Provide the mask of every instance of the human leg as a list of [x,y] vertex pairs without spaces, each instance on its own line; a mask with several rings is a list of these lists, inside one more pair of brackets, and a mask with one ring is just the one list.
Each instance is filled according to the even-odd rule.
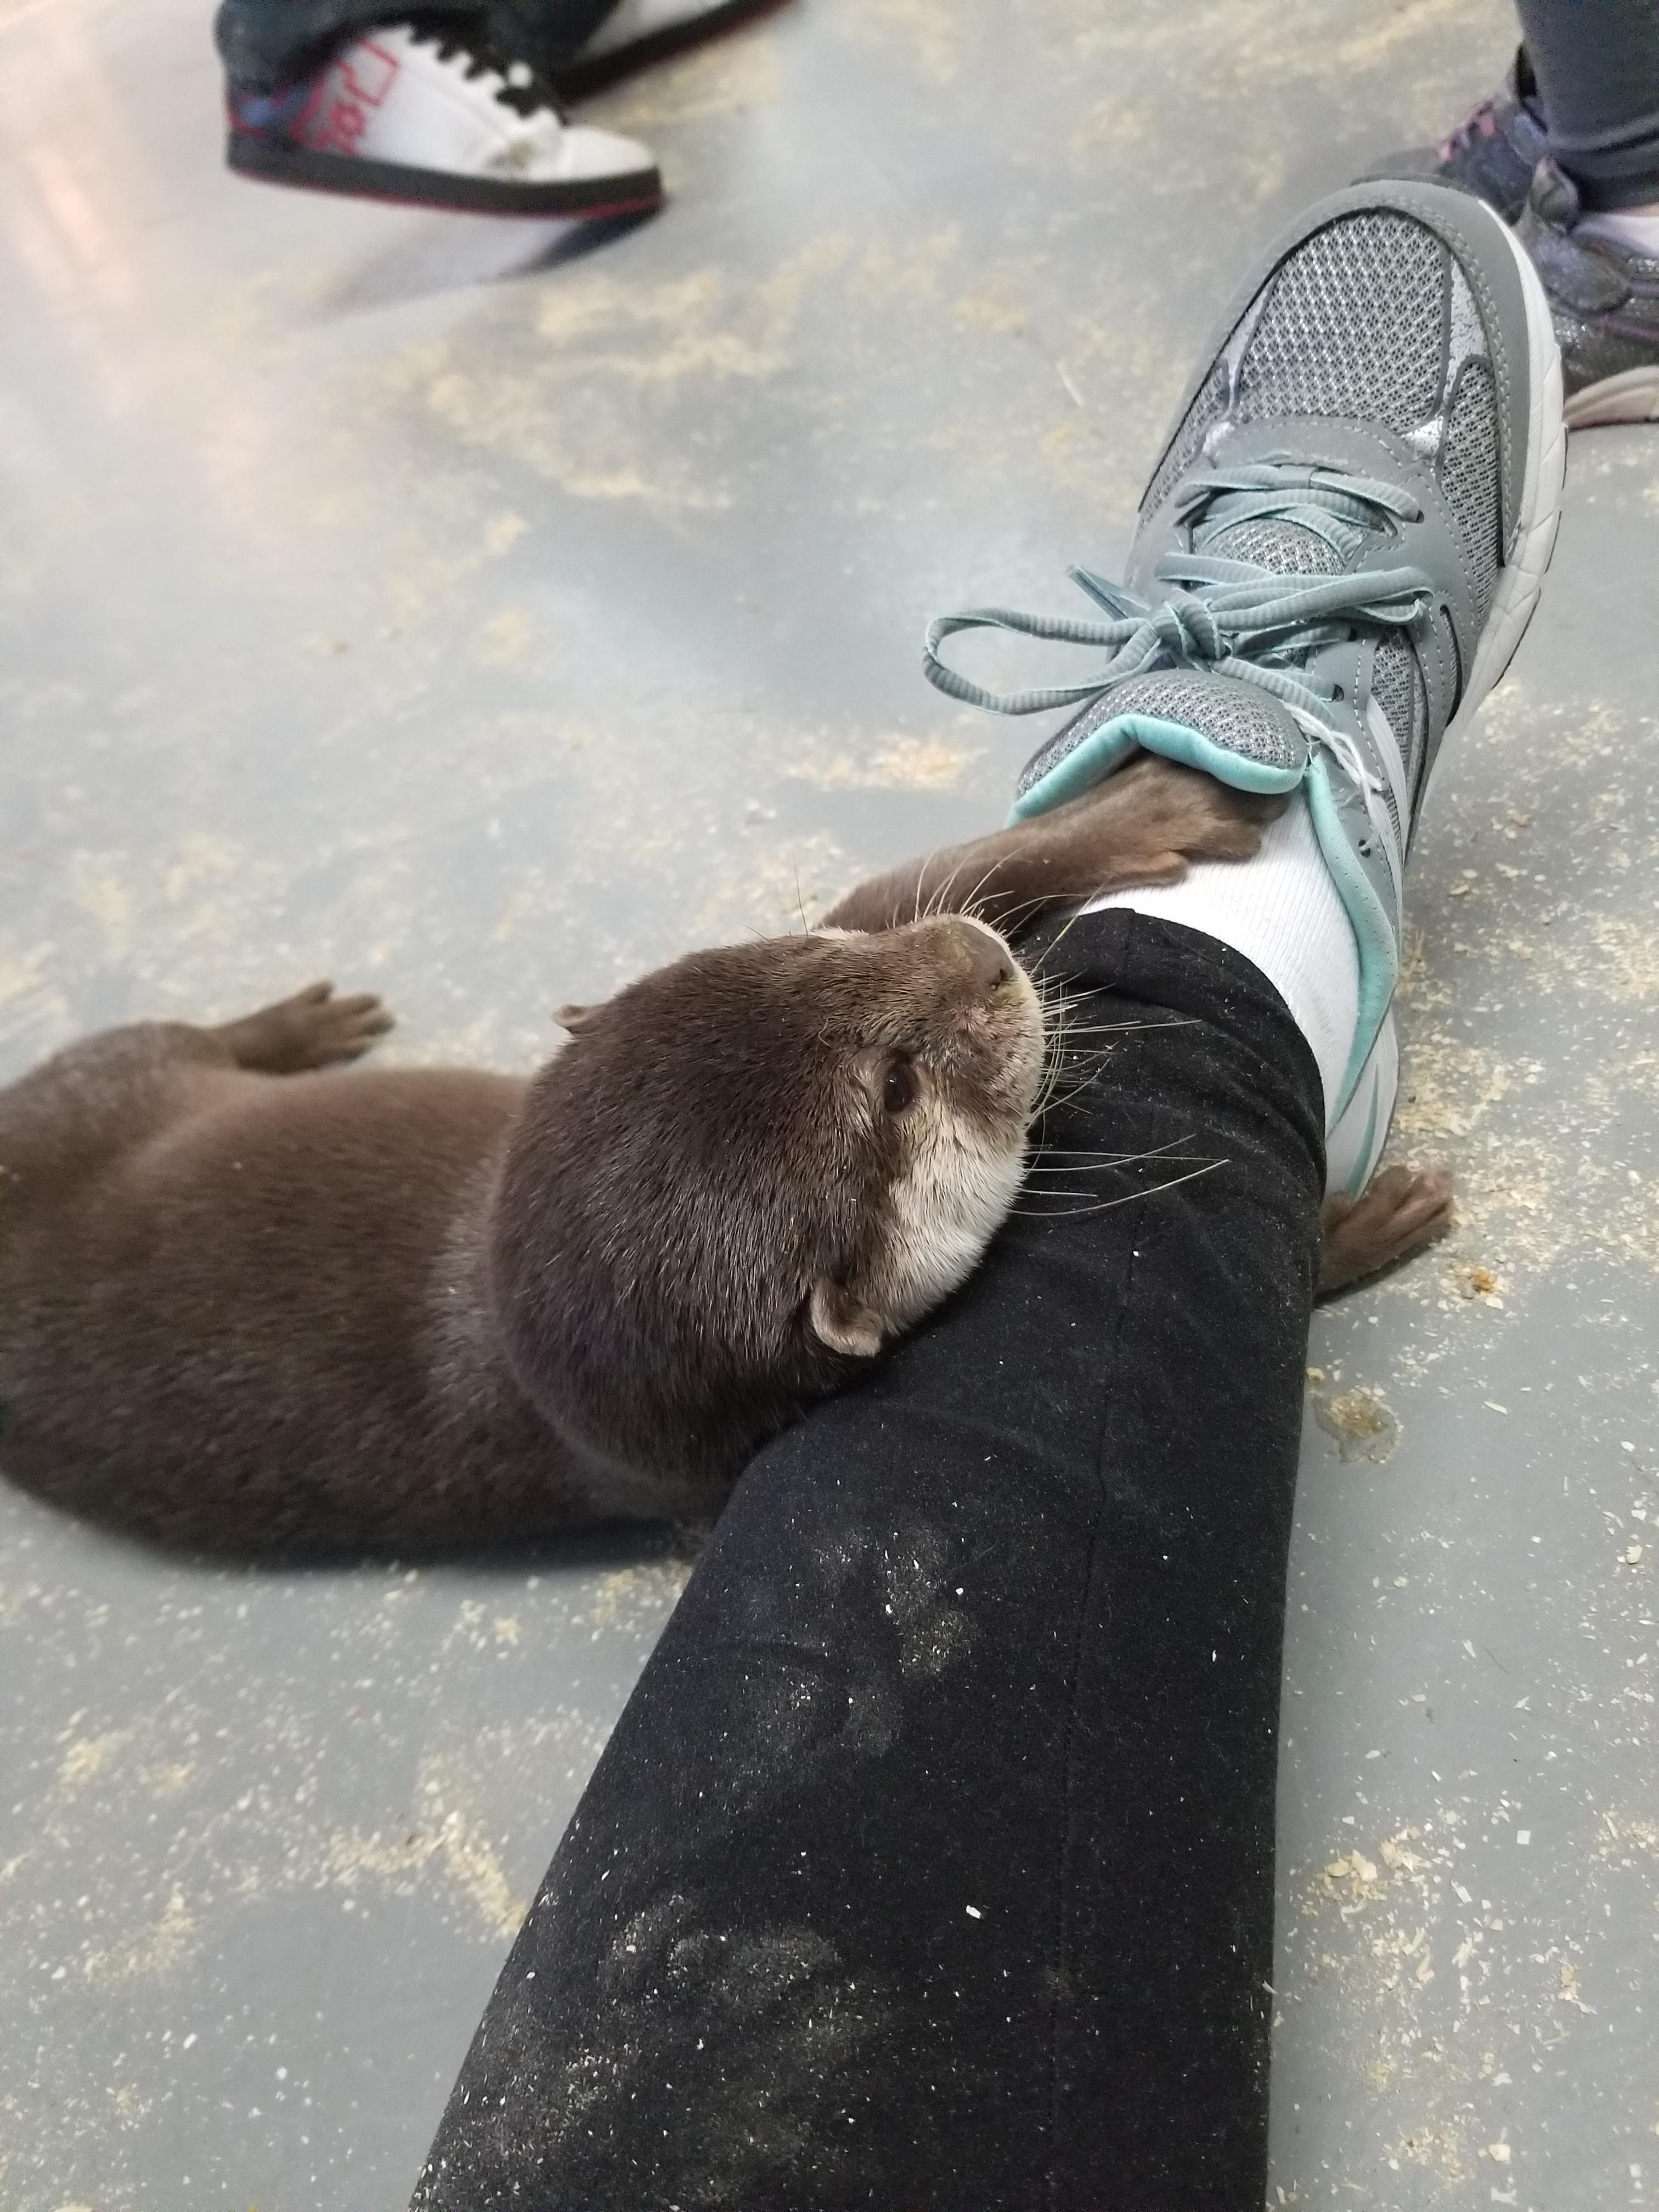
[[577,0],[490,0],[497,37],[514,52],[524,53],[568,98],[579,98],[730,29],[778,4],[780,0],[582,0],[587,21],[573,20],[571,10]]
[[1312,1060],[1272,987],[1239,956],[1176,925],[1118,913],[1077,922],[1042,963],[1073,995],[1078,1046],[1110,1048],[1109,1073],[1050,1110],[1047,1176],[948,1316],[908,1343],[872,1384],[823,1409],[763,1455],[741,1483],[601,1763],[491,2001],[415,2201],[435,2212],[496,2203],[562,2208],[925,2206],[981,2212],[1096,2204],[1255,2212],[1261,2201],[1279,1613],[1320,1188],[1320,1086]]
[[[214,19],[214,40],[232,85],[248,93],[273,94],[310,76],[347,35],[368,30],[387,21],[386,0],[221,0]],[[456,0],[455,17],[482,20],[483,0]]]
[[[1253,2212],[1261,2202],[1277,1653],[1325,1122],[1364,1092],[1396,967],[1403,850],[1441,738],[1498,676],[1536,594],[1559,487],[1559,398],[1541,302],[1502,234],[1432,191],[1328,206],[1243,294],[1148,489],[1135,573],[1169,592],[1160,604],[1087,580],[1117,624],[1035,626],[1112,653],[1103,678],[1019,702],[1084,706],[1026,771],[1021,810],[1060,803],[1145,748],[1207,765],[1241,787],[1296,791],[1343,903],[1328,961],[1353,968],[1356,1039],[1320,1061],[1255,957],[1135,904],[1083,915],[1036,954],[1073,996],[1070,1044],[1107,1058],[1074,1064],[1047,1115],[1029,1200],[960,1296],[863,1389],[820,1410],[763,1454],[742,1482],[594,1777],[485,2014],[415,2198],[424,2212],[506,2203],[562,2208],[927,2206]],[[1193,920],[1223,926],[1200,890]]]
[[1519,218],[1538,162],[1549,155],[1574,182],[1587,211],[1659,204],[1659,11],[1647,0],[1516,0],[1524,38],[1499,88],[1480,101],[1441,143],[1395,155],[1370,173],[1375,177],[1421,176],[1455,185],[1485,199],[1510,222]]
[[1648,0],[1516,0],[1525,46],[1547,125],[1550,152],[1561,169],[1573,179],[1585,210],[1600,210],[1659,204],[1659,9]]

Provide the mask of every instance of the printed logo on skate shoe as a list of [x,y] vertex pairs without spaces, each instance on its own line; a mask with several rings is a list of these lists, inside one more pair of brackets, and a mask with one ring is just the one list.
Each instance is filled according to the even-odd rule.
[[313,100],[301,118],[295,135],[301,143],[314,150],[355,155],[374,111],[384,104],[400,71],[400,63],[394,54],[368,39],[355,43],[324,76]]

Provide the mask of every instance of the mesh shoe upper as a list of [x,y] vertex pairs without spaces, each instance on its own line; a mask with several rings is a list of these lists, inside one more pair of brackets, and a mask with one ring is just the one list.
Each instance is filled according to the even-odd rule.
[[[1500,588],[1534,429],[1535,350],[1549,340],[1541,295],[1506,234],[1481,206],[1443,187],[1404,185],[1345,194],[1307,216],[1241,298],[1192,387],[1148,486],[1123,585],[1071,572],[1109,620],[1091,623],[986,610],[936,623],[928,634],[927,672],[952,696],[1016,714],[1073,703],[1080,710],[1038,750],[1022,778],[1015,811],[1028,815],[1071,798],[1143,746],[1257,791],[1305,788],[1321,844],[1359,938],[1368,1003],[1355,1066],[1375,1035],[1397,973],[1405,847],[1438,744],[1452,716],[1495,680],[1492,641],[1513,629]],[[1103,650],[1109,657],[1082,681],[995,697],[939,659],[939,647],[957,631],[985,626]]]
[[[1179,426],[1142,500],[1143,523],[1156,514],[1191,468],[1238,429],[1291,419],[1370,425],[1390,432],[1431,471],[1454,526],[1465,564],[1473,630],[1485,622],[1499,556],[1498,461],[1492,350],[1467,275],[1443,242],[1416,220],[1385,210],[1359,213],[1319,230],[1278,270],[1233,334]],[[1344,564],[1335,550],[1291,526],[1240,525],[1218,535],[1208,550],[1262,562],[1273,571],[1334,570]]]
[[1432,418],[1442,386],[1446,263],[1436,240],[1413,222],[1384,213],[1352,218],[1322,231],[1279,270],[1217,368],[1224,370],[1193,405],[1142,501],[1143,514],[1157,507],[1199,453],[1207,433],[1224,414],[1240,424],[1291,415],[1343,416],[1409,433]]
[[[1501,555],[1501,471],[1492,345],[1468,275],[1446,242],[1413,216],[1373,207],[1319,227],[1283,260],[1247,307],[1182,416],[1147,489],[1126,581],[1150,605],[1174,582],[1217,600],[1269,580],[1312,587],[1321,580],[1413,572],[1389,615],[1343,623],[1336,608],[1286,629],[1281,620],[1237,635],[1233,652],[1298,672],[1360,720],[1375,698],[1401,757],[1403,788],[1386,778],[1389,808],[1403,838],[1439,736],[1455,708],[1492,602]],[[1110,687],[1042,750],[1048,773],[1075,742],[1128,708],[1128,687]],[[1402,495],[1399,513],[1343,487],[1382,480]],[[1231,482],[1234,466],[1279,468],[1292,476],[1255,484]],[[1216,723],[1217,739],[1237,757],[1249,750]],[[1305,487],[1292,478],[1297,465],[1322,471]],[[1028,793],[1042,781],[1035,762],[1021,782]],[[1210,488],[1182,503],[1182,487]],[[1364,589],[1346,612],[1362,614]],[[1191,712],[1192,681],[1180,695]]]

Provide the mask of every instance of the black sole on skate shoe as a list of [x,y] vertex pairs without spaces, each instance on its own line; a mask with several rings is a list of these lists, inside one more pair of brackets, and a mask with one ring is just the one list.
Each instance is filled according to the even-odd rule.
[[462,175],[292,146],[259,134],[232,131],[227,137],[227,165],[241,175],[271,183],[423,208],[531,217],[596,218],[650,211],[663,198],[660,175],[655,167],[621,174],[528,184]]
[[561,97],[574,100],[596,93],[639,70],[668,59],[782,6],[784,0],[725,0],[725,4],[708,10],[695,19],[666,28],[605,53],[543,71]]

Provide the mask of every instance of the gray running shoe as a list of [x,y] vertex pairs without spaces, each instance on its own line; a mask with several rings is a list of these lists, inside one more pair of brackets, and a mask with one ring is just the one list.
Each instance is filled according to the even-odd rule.
[[1577,189],[1551,159],[1540,162],[1516,233],[1544,282],[1561,351],[1567,425],[1571,429],[1659,418],[1659,262],[1609,238],[1580,231],[1583,217]]
[[[1404,853],[1443,737],[1465,725],[1504,670],[1528,622],[1554,543],[1565,449],[1559,356],[1539,276],[1500,219],[1475,198],[1439,185],[1401,183],[1349,188],[1305,215],[1241,289],[1188,390],[1143,501],[1124,585],[1070,572],[1109,619],[1073,623],[986,608],[936,621],[927,634],[926,673],[951,696],[1010,714],[1080,707],[1024,770],[1014,814],[1029,817],[1076,796],[1144,747],[1255,792],[1305,791],[1312,823],[1359,945],[1361,1013],[1352,1060],[1328,1119],[1341,1115],[1378,1043],[1400,969]],[[997,697],[940,661],[937,648],[955,633],[988,627],[1094,649],[1106,657],[1084,680]]]

